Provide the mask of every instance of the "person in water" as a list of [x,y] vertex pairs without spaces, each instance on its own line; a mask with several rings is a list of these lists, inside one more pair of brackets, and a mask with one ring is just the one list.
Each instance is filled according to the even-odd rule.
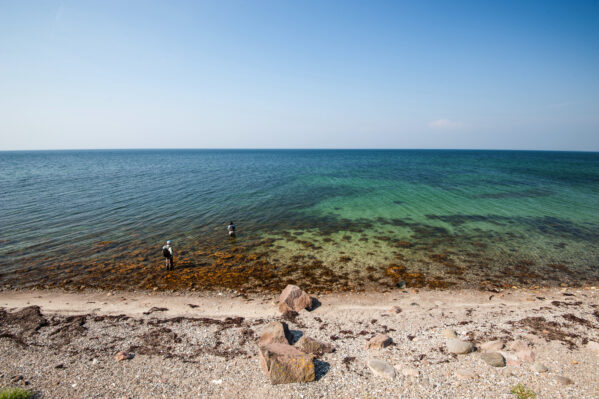
[[164,246],[162,248],[163,255],[165,259],[166,269],[167,271],[172,270],[174,270],[174,260],[173,258],[174,254],[171,240],[168,240]]
[[233,221],[230,221],[230,224],[227,226],[227,230],[230,237],[235,237],[236,235],[236,227]]

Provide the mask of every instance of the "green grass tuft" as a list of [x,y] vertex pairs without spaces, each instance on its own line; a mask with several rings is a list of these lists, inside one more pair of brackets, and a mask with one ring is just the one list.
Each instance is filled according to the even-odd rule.
[[523,385],[520,382],[509,391],[517,397],[515,398],[522,399],[536,399],[538,395],[534,392],[528,389]]
[[27,390],[20,388],[1,388],[0,391],[0,399],[28,399],[32,397],[32,393]]

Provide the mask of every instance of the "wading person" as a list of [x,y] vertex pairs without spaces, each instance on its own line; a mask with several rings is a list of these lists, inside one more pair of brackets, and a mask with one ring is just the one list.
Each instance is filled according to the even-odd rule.
[[164,246],[163,245],[162,252],[165,259],[166,269],[167,270],[174,270],[173,250],[172,245],[172,241],[168,240]]
[[235,237],[236,235],[236,227],[233,221],[230,221],[230,224],[227,226],[227,230],[230,237]]

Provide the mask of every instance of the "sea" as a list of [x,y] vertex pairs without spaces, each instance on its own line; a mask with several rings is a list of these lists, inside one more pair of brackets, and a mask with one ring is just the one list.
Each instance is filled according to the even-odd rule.
[[[103,289],[276,291],[290,282],[320,292],[462,287],[495,290],[513,286],[549,286],[599,284],[599,153],[569,152],[437,150],[84,150],[0,152],[0,287],[19,288]],[[175,251],[175,271],[165,271],[161,248],[166,240],[172,240]],[[226,227],[232,221],[237,225],[237,237],[229,237]]]

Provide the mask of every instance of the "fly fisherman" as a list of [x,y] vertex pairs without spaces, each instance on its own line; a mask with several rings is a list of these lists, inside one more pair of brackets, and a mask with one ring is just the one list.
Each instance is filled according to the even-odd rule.
[[170,270],[174,270],[174,265],[173,254],[174,254],[171,240],[168,240],[164,246],[162,248],[162,252],[165,259],[166,266],[166,270],[169,271]]

